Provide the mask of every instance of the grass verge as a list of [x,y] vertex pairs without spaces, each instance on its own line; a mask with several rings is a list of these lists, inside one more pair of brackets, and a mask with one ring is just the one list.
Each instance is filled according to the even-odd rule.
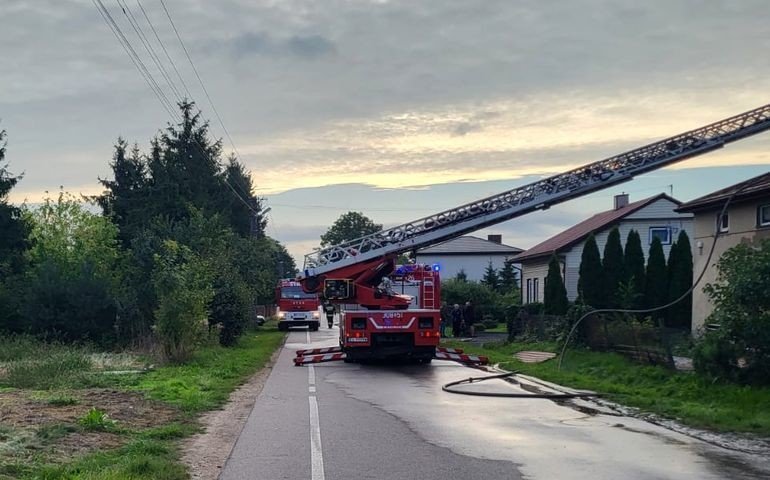
[[[84,408],[87,412],[75,420],[53,425],[32,425],[0,426],[0,480],[13,478],[53,480],[88,479],[124,480],[143,479],[173,480],[188,478],[185,468],[179,463],[178,440],[200,430],[195,420],[199,413],[224,405],[233,390],[266,364],[286,336],[273,325],[268,325],[256,331],[247,331],[235,347],[227,348],[212,344],[201,348],[191,361],[183,365],[166,365],[144,374],[104,375],[85,365],[79,375],[66,376],[70,381],[47,382],[45,372],[36,362],[47,363],[46,357],[39,354],[46,349],[25,339],[12,341],[16,351],[6,354],[6,364],[25,365],[35,373],[36,380],[28,386],[7,373],[1,382],[15,399],[27,396],[37,403],[51,409]],[[137,397],[142,396],[175,408],[180,413],[173,419],[160,421],[151,427],[133,427],[113,419],[100,406],[81,403],[78,399],[88,391],[94,399],[94,388],[106,387]],[[96,435],[110,442],[100,443],[100,450],[84,454],[78,452],[67,454],[65,447],[78,438],[82,440]],[[28,388],[64,388],[64,392],[28,390]],[[74,346],[72,356],[80,358],[81,352]]]
[[603,394],[610,400],[679,421],[690,426],[720,431],[743,432],[770,436],[770,387],[753,387],[708,381],[693,373],[673,372],[661,367],[638,365],[617,354],[596,352],[579,349],[568,350],[561,369],[557,370],[557,360],[536,364],[525,364],[512,357],[515,352],[526,350],[558,352],[554,343],[530,343],[490,344],[480,347],[461,342],[449,341],[446,345],[464,349],[468,353],[487,355],[492,363],[498,363],[506,370],[513,370],[570,387],[593,390]]

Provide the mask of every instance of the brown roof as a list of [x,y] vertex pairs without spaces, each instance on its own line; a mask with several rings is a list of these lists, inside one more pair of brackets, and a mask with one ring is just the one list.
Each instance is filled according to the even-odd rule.
[[514,261],[520,261],[548,255],[573,245],[585,239],[590,233],[600,231],[619,221],[623,218],[660,199],[667,199],[680,206],[681,202],[665,194],[662,193],[652,197],[628,204],[624,207],[599,213],[580,223],[554,236],[514,257]]
[[738,192],[732,200],[733,201],[749,200],[759,196],[763,196],[770,193],[770,172],[766,173],[695,199],[681,205],[676,211],[688,212],[705,209],[715,206],[730,198],[736,192]]

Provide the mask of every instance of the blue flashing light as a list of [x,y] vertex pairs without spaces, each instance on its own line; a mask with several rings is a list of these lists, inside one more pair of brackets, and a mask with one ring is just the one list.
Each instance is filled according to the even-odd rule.
[[432,267],[433,271],[436,272],[440,272],[440,268],[441,270],[440,264],[433,264]]

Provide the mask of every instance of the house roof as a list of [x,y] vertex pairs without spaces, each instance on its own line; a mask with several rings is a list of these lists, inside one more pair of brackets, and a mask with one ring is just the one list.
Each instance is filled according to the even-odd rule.
[[512,256],[518,254],[523,251],[522,249],[494,242],[473,236],[461,236],[436,245],[417,250],[417,255],[434,254],[452,255],[465,254],[503,254]]
[[592,232],[603,230],[631,214],[661,199],[667,199],[681,206],[680,201],[662,193],[652,197],[631,203],[622,208],[610,210],[599,213],[527,250],[515,257],[514,261],[520,261],[550,255],[555,252],[571,246],[583,240]]
[[698,210],[708,209],[723,203],[735,193],[738,192],[730,201],[739,201],[752,199],[758,196],[770,194],[770,172],[758,176],[711,193],[680,205],[677,211],[686,212],[690,212]]

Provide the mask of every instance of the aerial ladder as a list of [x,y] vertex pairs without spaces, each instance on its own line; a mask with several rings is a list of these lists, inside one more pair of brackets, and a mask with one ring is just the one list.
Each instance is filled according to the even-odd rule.
[[[628,181],[641,174],[719,149],[728,144],[770,129],[770,104],[725,119],[556,175],[407,223],[336,245],[318,249],[305,256],[303,269],[298,278],[306,291],[318,293],[333,302],[362,305],[364,313],[357,313],[356,318],[370,319],[370,315],[396,315],[409,305],[410,299],[403,295],[383,295],[378,289],[379,283],[396,269],[395,260],[399,254],[423,248],[471,232],[567,201]],[[354,332],[349,322],[341,321],[341,351],[349,355],[355,344],[347,344],[347,334],[366,334],[360,331]],[[367,322],[365,328],[378,326],[380,334],[389,332],[384,323],[391,323],[395,330],[404,329],[404,322]],[[403,318],[427,318],[428,312],[413,316],[401,312]],[[434,311],[433,318],[438,318],[438,311]],[[357,346],[370,346],[362,342]],[[438,345],[438,338],[431,344]]]

